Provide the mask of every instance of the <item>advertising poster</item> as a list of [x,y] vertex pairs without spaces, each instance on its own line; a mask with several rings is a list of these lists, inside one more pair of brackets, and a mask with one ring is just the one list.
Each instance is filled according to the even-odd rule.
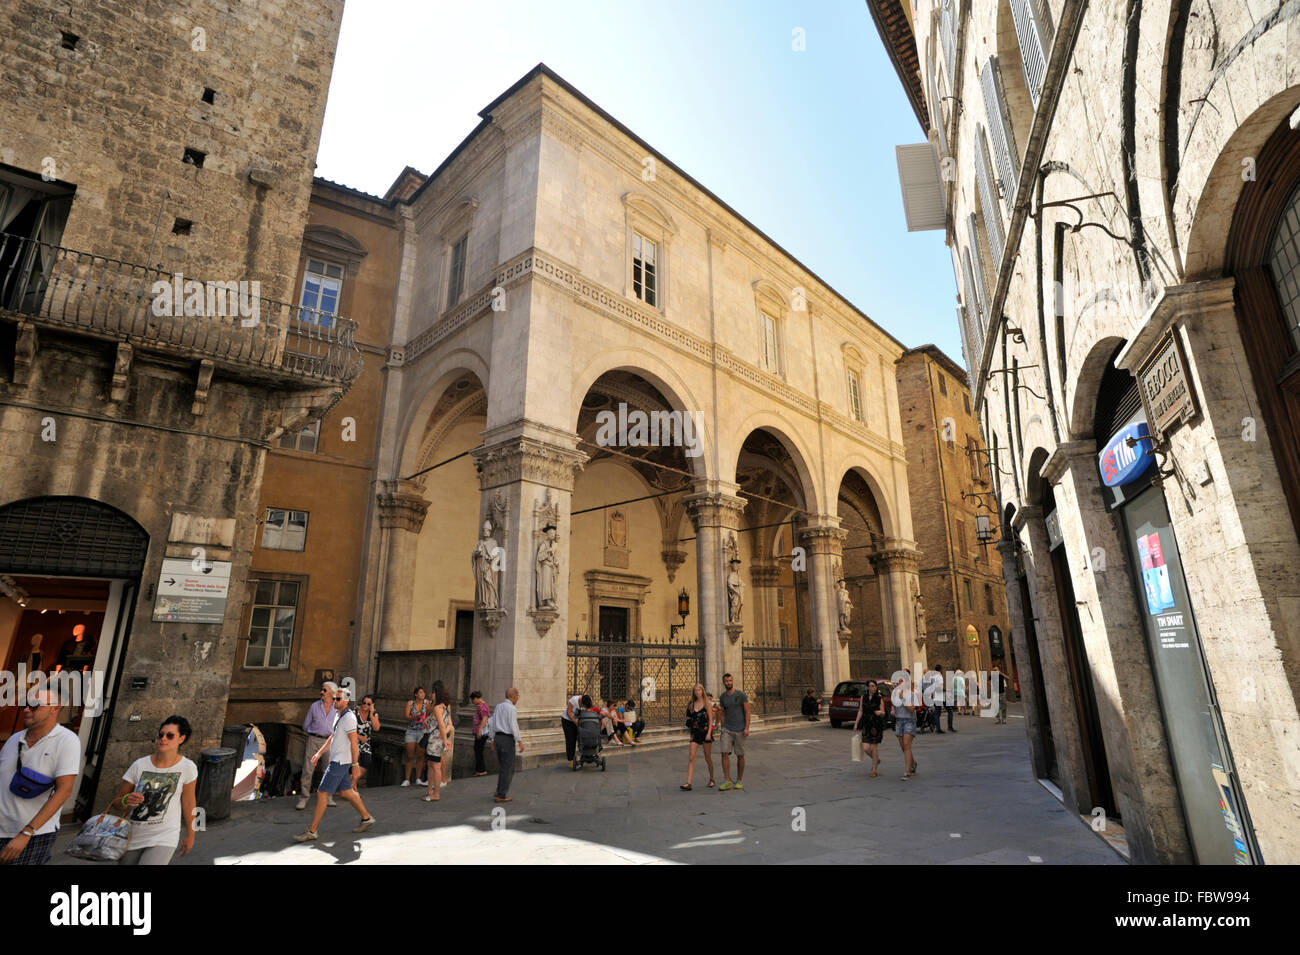
[[1142,567],[1142,576],[1149,614],[1156,615],[1174,606],[1174,602],[1168,572],[1160,542],[1158,532],[1137,537],[1136,544]]

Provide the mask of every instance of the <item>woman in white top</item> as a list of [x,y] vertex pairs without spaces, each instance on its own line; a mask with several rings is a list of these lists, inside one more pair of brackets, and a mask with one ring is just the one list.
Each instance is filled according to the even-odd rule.
[[168,865],[179,844],[182,857],[189,853],[194,845],[197,768],[193,762],[180,754],[179,749],[191,733],[190,723],[182,716],[170,716],[160,726],[153,755],[140,758],[127,769],[119,789],[106,812],[123,811],[132,825],[128,847],[119,863],[129,865]]

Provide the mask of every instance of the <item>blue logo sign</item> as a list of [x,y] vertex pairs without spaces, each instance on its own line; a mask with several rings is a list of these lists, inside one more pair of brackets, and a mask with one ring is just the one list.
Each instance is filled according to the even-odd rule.
[[[1099,465],[1104,484],[1109,487],[1121,486],[1132,482],[1143,475],[1154,460],[1153,447],[1146,421],[1141,421],[1126,427],[1114,436],[1099,456]],[[1130,439],[1134,442],[1131,446]]]

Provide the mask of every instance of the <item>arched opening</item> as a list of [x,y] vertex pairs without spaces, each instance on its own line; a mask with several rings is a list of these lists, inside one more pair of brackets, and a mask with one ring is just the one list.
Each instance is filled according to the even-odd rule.
[[[46,673],[61,695],[60,722],[78,735],[85,760],[75,787],[75,817],[84,819],[95,800],[139,587],[148,550],[149,535],[135,519],[102,502],[72,496],[48,496],[17,501],[0,508],[0,653],[6,672]],[[23,726],[18,706],[0,707],[0,737],[6,739]],[[167,596],[160,592],[158,610],[165,610]]]
[[875,497],[864,476],[855,468],[846,472],[838,488],[837,511],[847,535],[843,543],[843,567],[836,577],[844,581],[851,603],[849,649],[850,677],[856,679],[879,679],[887,677],[903,665],[895,627],[886,625],[882,608],[889,600],[882,590],[883,579],[876,561],[884,545],[885,535],[883,520]]
[[665,725],[684,709],[694,684],[704,680],[703,645],[698,635],[699,605],[696,589],[696,548],[685,500],[702,465],[704,446],[696,417],[687,414],[646,374],[630,367],[601,373],[583,394],[575,425],[580,448],[589,458],[573,488],[568,578],[569,618],[573,637],[568,646],[568,692],[618,702],[640,699],[638,714],[650,724]]

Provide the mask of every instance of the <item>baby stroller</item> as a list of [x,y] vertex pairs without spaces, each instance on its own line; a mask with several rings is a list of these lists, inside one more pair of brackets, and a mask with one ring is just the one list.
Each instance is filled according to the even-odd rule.
[[579,770],[585,765],[599,765],[602,772],[606,770],[606,759],[602,756],[601,727],[601,714],[591,710],[583,710],[578,715],[578,745],[572,767],[575,772]]

